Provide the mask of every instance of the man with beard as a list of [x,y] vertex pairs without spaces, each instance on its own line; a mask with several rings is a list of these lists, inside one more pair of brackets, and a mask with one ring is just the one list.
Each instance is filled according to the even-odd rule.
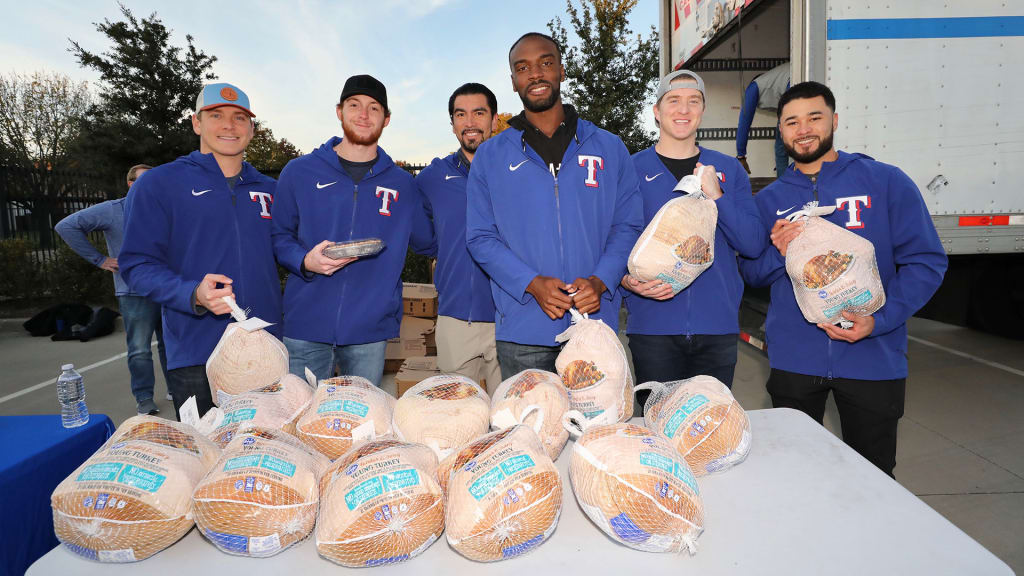
[[[290,372],[301,376],[307,367],[321,380],[335,374],[361,376],[379,386],[383,374],[386,340],[398,336],[402,310],[401,279],[407,248],[432,254],[434,242],[422,200],[411,175],[396,165],[377,143],[391,117],[384,85],[370,75],[357,75],[347,79],[335,110],[345,137],[333,137],[315,151],[289,162],[281,174],[273,208],[273,243],[278,262],[291,272],[284,293],[284,341],[290,356]],[[332,259],[322,252],[334,242],[380,238],[386,245],[381,253],[370,257]]]
[[528,33],[514,43],[509,54],[513,90],[518,93],[526,110],[509,121],[510,128],[479,146],[468,182],[467,241],[471,255],[491,278],[491,290],[495,301],[497,350],[503,379],[529,368],[553,371],[559,349],[554,338],[571,324],[567,311],[573,307],[617,329],[621,298],[617,286],[626,270],[626,261],[642,227],[642,207],[635,170],[622,140],[578,116],[574,108],[561,102],[559,85],[566,78],[559,48],[554,39],[539,33]]
[[[789,88],[779,101],[779,126],[786,151],[795,162],[782,176],[755,196],[771,245],[755,260],[741,261],[742,276],[752,285],[772,287],[767,322],[768,351],[771,368],[767,388],[774,406],[799,409],[821,423],[828,395],[831,390],[839,411],[844,441],[891,477],[894,473],[898,420],[903,414],[907,368],[907,320],[929,300],[941,282],[948,262],[921,194],[909,177],[898,168],[878,162],[867,156],[834,150],[832,137],[838,125],[834,95],[825,85],[806,81]],[[812,201],[837,208],[827,219],[872,242],[886,297],[885,305],[871,316],[857,316],[845,311],[841,314],[852,327],[807,323],[798,307],[790,278],[786,274],[785,257],[789,243],[800,234],[805,224],[778,219]]]
[[459,373],[478,382],[485,379],[489,394],[494,392],[501,380],[495,341],[494,306],[488,278],[471,257],[466,246],[466,185],[474,154],[482,142],[490,137],[497,124],[497,105],[495,95],[485,85],[468,82],[454,91],[447,104],[453,131],[460,145],[458,151],[444,158],[437,158],[417,176],[416,182],[424,197],[428,213],[431,217],[438,244],[438,256],[435,280],[439,295],[439,315],[436,328],[438,367],[443,373]]
[[739,331],[738,312],[744,286],[737,265],[736,253],[753,259],[760,255],[766,243],[747,175],[738,161],[719,152],[697,146],[696,138],[706,105],[703,79],[692,71],[680,70],[667,75],[660,83],[653,112],[659,128],[659,139],[656,145],[632,156],[637,172],[644,176],[640,181],[645,223],[649,224],[667,202],[681,195],[675,191],[678,181],[690,174],[700,176],[703,193],[716,204],[717,214],[713,243],[714,262],[688,286],[675,294],[671,285],[659,279],[643,282],[628,274],[622,278],[622,286],[634,294],[627,294],[629,344],[638,382],[656,381],[666,382],[706,375],[715,377],[731,388],[736,363]]
[[166,345],[167,369],[166,380],[178,418],[184,401],[195,395],[200,416],[214,405],[205,365],[232,318],[225,296],[237,300],[238,305],[273,325],[266,330],[280,336],[281,301],[280,286],[271,243],[270,205],[275,194],[275,180],[263,175],[242,159],[255,130],[248,97],[242,90],[226,82],[205,85],[198,96],[191,126],[199,138],[199,150],[148,171],[130,190],[125,205],[125,238],[117,259],[123,277],[130,289],[162,307],[162,328]]

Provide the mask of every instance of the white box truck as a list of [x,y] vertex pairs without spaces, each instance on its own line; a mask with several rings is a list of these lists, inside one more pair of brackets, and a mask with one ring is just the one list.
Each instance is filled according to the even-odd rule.
[[[736,126],[744,91],[755,76],[788,59],[793,83],[811,79],[828,85],[836,95],[839,126],[835,136],[836,148],[861,153],[903,169],[920,188],[951,263],[942,287],[921,315],[1018,338],[1024,333],[1024,2],[907,0],[885,2],[824,0],[662,0],[660,4],[661,73],[684,67],[699,72],[705,80],[710,105],[697,140],[704,146],[735,155]],[[747,154],[756,188],[774,179],[774,144],[776,117],[775,111],[757,111]],[[756,295],[748,303],[756,309],[764,307]]]

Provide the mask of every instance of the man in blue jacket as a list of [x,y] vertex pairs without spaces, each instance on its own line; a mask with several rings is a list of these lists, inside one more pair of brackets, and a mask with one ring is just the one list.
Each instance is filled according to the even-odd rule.
[[[838,125],[834,95],[825,85],[806,81],[789,88],[780,100],[778,113],[783,142],[795,164],[756,197],[764,229],[772,244],[757,259],[741,261],[741,273],[751,285],[772,287],[766,329],[771,372],[766,385],[774,406],[800,409],[821,423],[828,394],[832,391],[839,411],[844,441],[891,477],[894,470],[898,420],[903,415],[907,369],[907,320],[930,299],[942,281],[948,262],[922,196],[913,181],[899,169],[864,156],[834,150],[833,134]],[[842,312],[850,327],[807,323],[798,307],[791,282],[785,271],[785,255],[790,241],[800,234],[804,224],[779,219],[812,200],[837,209],[826,219],[872,242],[886,297],[885,305],[872,315],[862,317]]]
[[[377,143],[390,118],[385,85],[370,75],[356,75],[346,81],[336,110],[345,138],[333,137],[313,152],[289,162],[281,174],[274,205],[273,244],[278,261],[291,272],[284,293],[284,342],[290,354],[290,372],[301,376],[307,366],[320,380],[332,376],[336,368],[342,375],[362,376],[379,386],[383,374],[386,340],[398,335],[402,312],[401,275],[408,246],[421,253],[433,254],[435,247],[423,200],[410,174],[395,164]],[[384,250],[373,257],[330,259],[322,250],[333,242],[378,238],[385,242]]]
[[[130,376],[131,390],[136,401],[138,414],[156,415],[160,410],[154,401],[155,380],[151,344],[155,332],[157,337],[159,358],[166,382],[167,372],[167,363],[163,336],[161,328],[161,310],[159,305],[133,292],[126,284],[119,271],[118,257],[124,237],[124,209],[125,197],[100,203],[81,210],[64,218],[55,226],[55,230],[76,253],[99,268],[112,272],[114,276],[115,293],[123,319],[126,334],[127,360]],[[88,234],[94,231],[102,231],[105,239],[109,256],[101,254],[88,239]],[[127,174],[127,185],[129,190],[138,178],[153,167],[143,164],[131,167]]]
[[697,146],[696,137],[706,106],[703,80],[693,72],[680,70],[667,75],[660,83],[653,112],[660,131],[658,144],[633,156],[643,198],[645,224],[649,224],[662,206],[680,194],[673,189],[684,176],[701,174],[702,192],[717,205],[718,217],[714,240],[714,261],[690,285],[674,295],[670,285],[657,279],[644,283],[628,274],[622,278],[622,286],[633,293],[627,297],[629,343],[638,382],[679,380],[699,375],[711,375],[731,387],[737,358],[738,312],[743,290],[736,254],[751,258],[759,257],[766,243],[747,175],[738,161],[724,154]]
[[438,256],[435,280],[439,297],[439,315],[436,328],[438,367],[442,372],[461,374],[479,382],[483,379],[489,392],[493,393],[501,381],[495,342],[494,305],[488,277],[470,255],[466,243],[466,188],[472,160],[478,147],[491,136],[497,125],[497,104],[495,94],[485,86],[477,83],[466,83],[454,91],[447,104],[454,134],[461,145],[456,152],[444,158],[437,158],[417,176],[416,183],[423,195],[438,243]]
[[176,413],[188,398],[195,395],[200,416],[214,405],[204,366],[231,319],[225,297],[234,297],[240,307],[274,325],[266,329],[279,337],[281,316],[280,286],[270,240],[271,206],[276,183],[242,160],[244,152],[253,135],[253,116],[246,93],[227,83],[206,84],[198,96],[192,126],[200,141],[199,150],[151,170],[130,191],[126,205],[126,236],[118,259],[121,270],[130,289],[163,306],[163,327],[168,363],[167,379]]
[[560,101],[560,84],[566,78],[559,48],[553,39],[540,33],[528,33],[514,43],[509,54],[513,88],[523,101],[524,111],[509,122],[510,128],[480,145],[468,183],[467,239],[470,253],[490,277],[495,302],[497,350],[503,379],[529,367],[552,371],[559,350],[554,337],[570,325],[568,311],[571,307],[602,320],[617,330],[621,296],[616,288],[626,269],[626,259],[642,227],[642,205],[635,171],[622,140],[579,117],[574,109]]

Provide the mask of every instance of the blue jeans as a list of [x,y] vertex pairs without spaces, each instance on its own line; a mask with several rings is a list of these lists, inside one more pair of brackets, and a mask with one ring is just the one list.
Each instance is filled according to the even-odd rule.
[[167,361],[161,326],[161,306],[141,296],[124,295],[117,297],[126,332],[127,362],[130,374],[132,393],[137,403],[154,398],[155,375],[151,349],[153,333],[157,336],[159,357],[165,380],[167,380]]
[[666,382],[690,378],[699,375],[711,375],[731,388],[737,359],[738,341],[738,334],[720,335],[652,335],[628,334],[629,344],[638,384],[650,381]]
[[289,354],[289,372],[305,379],[304,369],[308,367],[319,380],[333,377],[336,369],[339,375],[359,376],[365,378],[379,387],[383,376],[385,357],[386,341],[340,346],[322,343],[306,341],[285,337],[284,342]]
[[505,341],[496,341],[496,347],[497,355],[501,373],[501,377],[503,381],[526,369],[537,369],[556,373],[555,361],[561,350],[561,346],[546,346],[528,345]]

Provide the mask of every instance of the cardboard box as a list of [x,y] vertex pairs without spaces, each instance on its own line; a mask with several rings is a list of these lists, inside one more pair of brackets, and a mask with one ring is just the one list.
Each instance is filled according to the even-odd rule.
[[420,382],[426,379],[441,374],[437,367],[437,357],[413,357],[405,360],[401,368],[396,375],[395,379],[397,391],[396,392],[397,397],[401,397],[406,391]]
[[399,337],[388,340],[385,353],[385,373],[394,373],[399,370],[403,360],[410,357],[421,357],[429,355],[429,349],[426,344],[425,333],[433,330],[435,321],[433,319],[404,316],[401,323]]
[[403,315],[424,318],[436,318],[438,309],[438,295],[435,286],[431,284],[403,283],[403,288],[402,292],[403,300]]

